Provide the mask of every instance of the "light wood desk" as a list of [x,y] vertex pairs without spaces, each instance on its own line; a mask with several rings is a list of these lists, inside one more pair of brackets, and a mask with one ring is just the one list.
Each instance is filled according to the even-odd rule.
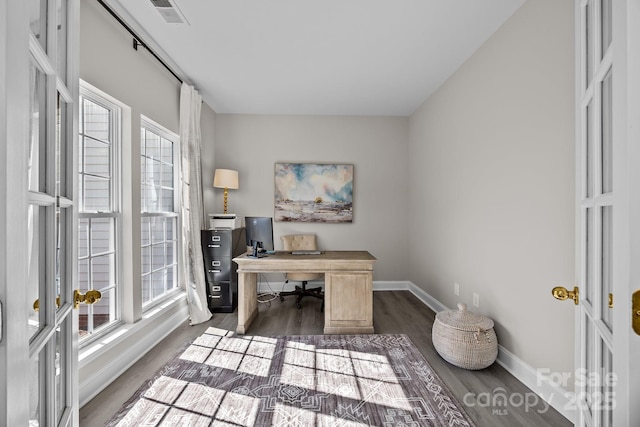
[[244,335],[258,313],[257,300],[257,273],[286,272],[312,272],[325,274],[325,283],[324,294],[325,304],[324,311],[325,315],[324,334],[335,334],[373,333],[373,291],[372,284],[373,264],[376,258],[366,251],[324,251],[318,255],[293,255],[287,252],[277,252],[262,258],[251,258],[244,255],[232,259],[238,266],[238,320],[237,333]]

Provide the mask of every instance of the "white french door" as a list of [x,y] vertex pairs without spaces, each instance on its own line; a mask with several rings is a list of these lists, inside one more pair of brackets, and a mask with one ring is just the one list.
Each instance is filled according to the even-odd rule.
[[640,337],[632,329],[632,320],[640,315],[640,307],[632,309],[632,293],[640,287],[640,140],[640,46],[637,27],[640,17],[640,0],[576,0],[577,100],[576,104],[577,206],[577,266],[578,294],[576,312],[576,426],[631,426],[640,423]]
[[3,276],[0,285],[3,325],[0,346],[0,377],[4,379],[0,396],[0,425],[59,426],[77,425],[78,414],[77,373],[77,317],[74,313],[75,253],[77,225],[74,203],[74,184],[76,168],[78,76],[77,71],[77,43],[79,3],[75,0],[29,0],[25,1],[4,1],[0,6],[2,46],[0,50],[0,71],[3,99],[0,121],[4,147],[0,153],[3,208],[0,218],[2,233],[0,252]]

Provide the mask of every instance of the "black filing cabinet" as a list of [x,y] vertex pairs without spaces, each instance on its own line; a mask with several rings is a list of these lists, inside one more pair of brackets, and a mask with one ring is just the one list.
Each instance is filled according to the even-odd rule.
[[247,252],[244,227],[236,229],[223,229],[201,230],[201,238],[203,253],[208,302],[209,309],[213,312],[233,312],[237,306],[237,266],[231,259]]

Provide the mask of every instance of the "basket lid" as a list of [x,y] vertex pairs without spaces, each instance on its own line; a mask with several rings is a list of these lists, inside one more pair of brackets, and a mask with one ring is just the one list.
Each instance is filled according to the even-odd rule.
[[458,303],[458,310],[447,310],[436,314],[436,319],[446,326],[459,330],[466,331],[488,330],[494,327],[494,322],[486,316],[467,310],[467,305],[463,303]]

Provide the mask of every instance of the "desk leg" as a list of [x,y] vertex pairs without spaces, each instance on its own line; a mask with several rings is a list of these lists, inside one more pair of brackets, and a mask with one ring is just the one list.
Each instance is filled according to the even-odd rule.
[[257,306],[257,273],[238,272],[238,325],[236,331],[239,334],[245,334],[251,323],[257,315],[258,311]]

